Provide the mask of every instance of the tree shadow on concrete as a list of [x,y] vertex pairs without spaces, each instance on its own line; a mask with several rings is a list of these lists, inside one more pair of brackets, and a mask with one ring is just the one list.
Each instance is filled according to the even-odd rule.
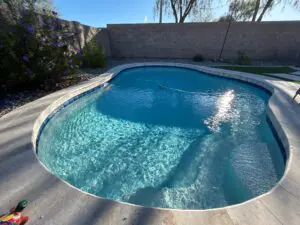
[[131,225],[144,225],[153,224],[153,223],[155,219],[155,209],[149,208],[139,207],[141,208],[137,208],[134,213],[133,213],[129,219],[128,223],[126,224]]

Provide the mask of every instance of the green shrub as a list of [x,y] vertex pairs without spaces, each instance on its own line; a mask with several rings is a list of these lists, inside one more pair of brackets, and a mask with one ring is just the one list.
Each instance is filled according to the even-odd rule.
[[196,62],[200,62],[204,61],[204,57],[200,54],[198,54],[194,56],[193,60]]
[[71,74],[78,68],[80,64],[79,60],[75,56],[75,52],[69,47],[75,42],[75,34],[58,19],[55,12],[50,16],[41,16],[36,13],[36,5],[34,0],[23,0],[17,1],[19,9],[15,7],[13,1],[5,0],[9,13],[10,11],[9,20],[5,15],[1,15],[0,35],[0,85],[0,94],[4,94],[10,92],[14,92],[40,88],[45,89],[50,89],[54,88],[57,81],[63,76]]
[[86,68],[99,68],[97,67],[103,68],[105,65],[105,59],[103,46],[97,44],[95,39],[92,39],[91,41],[87,43],[83,50],[82,55],[82,59],[81,57],[82,62],[82,66]]
[[238,51],[237,54],[238,55],[235,63],[239,65],[249,65],[251,62],[250,58],[248,57],[244,51]]

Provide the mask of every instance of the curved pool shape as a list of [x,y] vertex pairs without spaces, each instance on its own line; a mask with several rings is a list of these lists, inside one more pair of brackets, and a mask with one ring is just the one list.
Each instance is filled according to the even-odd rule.
[[240,203],[270,190],[283,175],[285,160],[279,144],[267,120],[266,107],[270,95],[262,89],[239,81],[218,77],[187,69],[171,67],[141,67],[122,71],[118,76],[111,80],[105,90],[98,90],[78,99],[57,113],[46,125],[42,131],[38,143],[38,157],[54,174],[76,187],[101,197],[145,206],[182,209],[203,209],[220,207]]

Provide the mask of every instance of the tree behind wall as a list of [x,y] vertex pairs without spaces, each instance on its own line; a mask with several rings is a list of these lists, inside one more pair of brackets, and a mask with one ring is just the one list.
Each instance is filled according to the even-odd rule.
[[280,4],[283,4],[283,7],[287,5],[289,5],[296,9],[300,9],[300,0],[231,0],[230,3],[228,13],[227,15],[220,17],[219,21],[220,20],[223,20],[230,15],[232,15],[232,19],[236,21],[244,21],[261,22],[263,18],[266,14],[267,13],[272,11],[274,7]]
[[[209,13],[210,9],[211,11],[212,0],[163,0],[164,9],[163,10],[164,13],[173,16],[175,23],[184,23],[189,16],[193,21],[205,20],[205,19]],[[155,13],[159,12],[159,7],[161,0],[155,0],[155,4],[154,9]]]

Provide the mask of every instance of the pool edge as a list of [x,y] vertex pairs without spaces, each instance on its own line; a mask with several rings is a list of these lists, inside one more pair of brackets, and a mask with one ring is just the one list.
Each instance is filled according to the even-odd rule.
[[[284,174],[275,186],[269,191],[254,198],[241,203],[220,208],[191,210],[187,209],[178,209],[152,208],[156,210],[179,211],[190,211],[203,212],[223,210],[229,210],[232,208],[237,208],[257,201],[262,202],[267,195],[272,195],[277,189],[282,187],[284,182],[287,178],[291,169],[292,160],[295,156],[294,152],[295,148],[299,148],[300,144],[295,138],[292,133],[288,132],[289,128],[288,116],[283,113],[282,115],[278,115],[274,107],[281,104],[275,105],[276,101],[280,98],[288,99],[288,97],[284,95],[283,91],[274,84],[279,80],[270,78],[266,79],[259,76],[254,76],[251,74],[241,72],[225,70],[189,64],[175,63],[139,63],[127,64],[115,67],[105,74],[110,74],[110,78],[104,81],[95,79],[85,86],[68,93],[54,102],[43,111],[35,122],[34,125],[32,137],[33,148],[36,152],[36,143],[38,140],[41,128],[51,114],[55,113],[58,108],[64,106],[66,102],[71,103],[73,98],[98,87],[104,83],[110,80],[123,70],[137,67],[150,66],[172,66],[192,69],[213,75],[235,79],[250,83],[270,91],[272,94],[268,102],[267,110],[267,114],[279,137],[282,144],[283,144],[287,157],[286,165]],[[59,179],[71,187],[91,196],[102,199],[104,199],[89,193],[87,193],[69,184],[65,181],[59,178]],[[149,208],[128,203],[115,201],[119,204],[123,204],[136,207]],[[296,113],[292,110],[288,110],[287,114]],[[40,162],[40,163],[48,172],[52,173]]]

